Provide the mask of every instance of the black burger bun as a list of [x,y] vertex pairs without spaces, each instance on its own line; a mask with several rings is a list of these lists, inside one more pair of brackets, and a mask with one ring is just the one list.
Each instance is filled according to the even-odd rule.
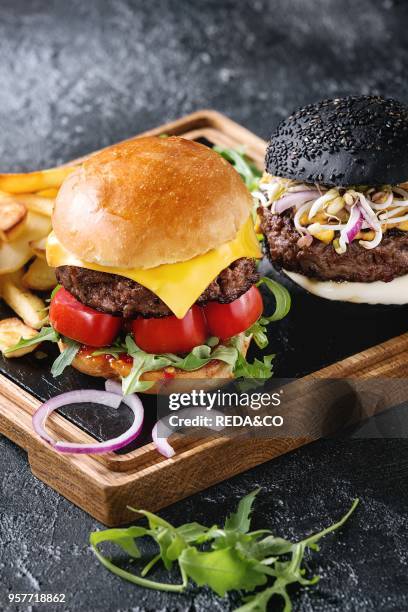
[[408,106],[393,99],[385,99],[378,96],[352,96],[343,98],[331,99],[308,105],[296,111],[280,123],[272,136],[267,148],[265,163],[266,170],[270,175],[332,186],[399,184],[408,180]]

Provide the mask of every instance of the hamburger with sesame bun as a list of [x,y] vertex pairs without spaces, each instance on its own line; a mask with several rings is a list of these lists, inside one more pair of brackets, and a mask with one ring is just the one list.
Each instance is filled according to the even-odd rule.
[[408,169],[408,106],[400,102],[375,96],[353,96],[344,98],[327,100],[301,108],[280,123],[272,135],[267,148],[264,173],[257,196],[260,202],[259,213],[268,256],[273,264],[281,269],[296,283],[316,295],[333,300],[377,304],[408,304]]
[[243,181],[233,167],[217,153],[203,145],[178,137],[143,137],[114,146],[91,156],[64,181],[58,194],[52,220],[54,227],[47,244],[47,261],[55,270],[59,285],[53,294],[50,305],[50,321],[62,352],[59,359],[90,375],[122,379],[124,392],[154,391],[169,378],[231,378],[246,361],[245,356],[251,337],[251,328],[261,316],[263,307],[261,294],[255,285],[259,279],[255,263],[261,254],[251,215],[252,199]]

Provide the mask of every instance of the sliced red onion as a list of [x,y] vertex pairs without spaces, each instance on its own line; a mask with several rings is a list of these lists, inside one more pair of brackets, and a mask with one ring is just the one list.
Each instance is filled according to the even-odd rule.
[[[141,431],[144,418],[144,411],[141,401],[135,394],[123,397],[116,392],[111,392],[96,390],[79,390],[61,394],[45,402],[37,409],[32,418],[33,428],[40,437],[46,441],[56,450],[62,453],[83,454],[99,454],[116,451],[124,447],[137,438]],[[45,430],[45,423],[49,415],[60,407],[81,403],[93,403],[117,409],[122,401],[127,404],[134,414],[134,421],[130,428],[124,433],[113,439],[99,443],[81,444],[54,440]]]
[[367,199],[362,193],[358,193],[360,204],[359,208],[364,218],[370,226],[370,227],[376,231],[381,231],[381,225],[376,215],[372,209]]
[[173,447],[169,443],[167,439],[170,435],[172,431],[165,437],[158,437],[157,428],[158,430],[158,423],[156,423],[153,428],[152,433],[152,437],[153,443],[157,450],[160,454],[167,458],[171,458],[175,455],[175,451]]
[[[155,446],[159,453],[169,459],[175,455],[175,451],[168,441],[168,439],[174,431],[168,424],[168,417],[164,417],[155,424],[152,431],[152,439]],[[191,418],[202,415],[209,416],[219,416],[223,414],[220,411],[214,410],[209,411],[204,408],[187,408],[176,413],[179,415],[183,415],[184,418]],[[224,426],[219,426],[215,424],[208,425],[208,428],[216,431],[220,431],[224,429]],[[158,431],[159,425],[163,434],[159,438]]]
[[112,379],[107,379],[105,382],[105,390],[108,392],[123,396],[123,394],[122,385],[118,382]]
[[309,202],[315,198],[319,195],[317,191],[313,190],[307,190],[299,192],[294,192],[283,196],[279,199],[275,201],[273,205],[273,209],[276,214],[281,214],[290,208],[296,206],[300,206],[307,202]]
[[361,229],[363,221],[362,215],[360,209],[358,205],[354,205],[351,209],[349,218],[347,223],[340,233],[339,242],[342,251],[344,251],[346,245],[352,242],[352,241]]

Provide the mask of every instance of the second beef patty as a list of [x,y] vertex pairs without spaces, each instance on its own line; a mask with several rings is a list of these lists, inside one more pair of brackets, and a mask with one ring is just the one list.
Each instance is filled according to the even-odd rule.
[[[161,317],[173,314],[163,301],[152,292],[138,283],[124,277],[73,266],[64,266],[56,268],[57,281],[75,297],[84,304],[99,311],[122,316],[126,318],[134,318],[138,316],[149,317]],[[231,264],[228,268],[224,269],[199,297],[197,302],[200,306],[210,301],[217,301],[221,303],[229,303],[241,296],[259,279],[254,261],[246,258],[241,258]]]
[[388,282],[397,277],[408,274],[408,233],[393,229],[386,232],[380,244],[372,249],[366,249],[358,244],[357,239],[348,245],[346,253],[340,254],[336,253],[332,244],[327,245],[315,238],[310,246],[298,247],[298,241],[300,236],[294,225],[291,211],[278,215],[274,214],[269,210],[261,207],[260,212],[263,232],[266,238],[266,250],[271,261],[274,265],[323,281],[343,281],[367,283],[377,281],[383,281]]

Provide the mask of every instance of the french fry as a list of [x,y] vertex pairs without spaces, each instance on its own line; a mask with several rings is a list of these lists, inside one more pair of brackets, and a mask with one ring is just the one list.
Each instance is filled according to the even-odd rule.
[[54,201],[49,198],[45,198],[34,194],[15,194],[13,195],[1,193],[0,196],[0,206],[4,200],[6,202],[14,202],[22,205],[26,207],[29,211],[43,215],[49,217],[51,217],[53,210],[54,205]]
[[45,261],[46,261],[46,249],[47,237],[45,237],[38,240],[33,240],[29,241],[29,245],[35,255]]
[[57,195],[58,191],[58,188],[48,188],[50,189],[45,189],[38,192],[35,194],[38,196],[46,198],[55,199]]
[[7,198],[0,198],[0,239],[6,242],[14,241],[22,232],[25,226],[25,222],[27,217],[27,209],[23,203],[16,201],[13,197]]
[[41,298],[27,290],[22,285],[22,270],[15,273],[5,276],[0,280],[1,295],[4,300],[17,315],[19,315],[25,324],[35,329],[40,329],[47,321],[47,311],[45,303]]
[[55,168],[27,173],[11,174],[0,174],[0,190],[10,193],[17,194],[31,193],[51,188],[59,188],[64,180],[75,168],[74,166],[64,166]]
[[36,350],[39,344],[35,344],[31,346],[21,348],[11,352],[4,354],[5,350],[15,345],[22,338],[26,339],[34,337],[37,333],[36,330],[26,325],[20,320],[20,319],[13,317],[15,318],[11,318],[0,320],[0,351],[8,358],[20,357],[26,354]]
[[50,268],[44,260],[37,257],[31,264],[22,278],[22,284],[25,288],[41,291],[45,291],[53,289],[57,284],[55,273],[53,268]]
[[16,271],[23,267],[32,257],[33,253],[30,246],[30,242],[38,240],[47,236],[51,229],[51,220],[47,217],[30,211],[27,215],[25,226],[21,234],[17,238],[11,242],[6,242],[0,245],[0,275],[8,274]]

